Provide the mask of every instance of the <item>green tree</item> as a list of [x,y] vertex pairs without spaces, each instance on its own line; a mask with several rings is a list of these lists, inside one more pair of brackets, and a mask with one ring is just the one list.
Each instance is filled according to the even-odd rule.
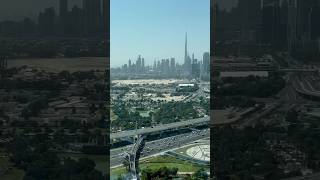
[[206,171],[202,168],[201,168],[195,172],[192,176],[192,179],[197,180],[208,180],[209,178],[209,176]]

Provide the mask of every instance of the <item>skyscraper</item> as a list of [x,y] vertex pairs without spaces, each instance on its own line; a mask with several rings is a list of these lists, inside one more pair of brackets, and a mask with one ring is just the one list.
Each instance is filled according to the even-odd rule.
[[51,8],[46,8],[45,11],[40,13],[38,17],[38,20],[39,30],[41,34],[53,35],[54,34],[56,29],[55,28],[56,15],[55,10],[53,7],[49,7]]
[[210,56],[209,52],[205,52],[203,55],[203,66],[202,70],[203,68],[203,73],[205,74],[209,74],[210,70]]
[[170,65],[171,73],[174,73],[175,71],[176,66],[175,68],[176,65],[175,62],[175,58],[171,58]]
[[141,55],[139,55],[137,60],[136,63],[136,71],[139,72],[141,71],[141,67],[142,63]]
[[193,78],[199,78],[200,76],[200,64],[197,59],[193,59],[192,64],[191,75],[192,73]]
[[103,13],[102,11],[102,17],[103,21],[102,23],[104,32],[107,33],[109,31],[110,17],[110,6],[109,2],[111,1],[108,0],[103,0],[102,9]]
[[165,71],[164,71],[167,75],[169,73],[170,69],[170,60],[168,59],[166,59],[165,64]]
[[185,53],[184,62],[186,66],[188,63],[188,57],[187,44],[187,34],[186,32],[185,41]]
[[156,70],[157,67],[156,60],[154,60],[153,70]]
[[83,33],[83,10],[76,6],[73,6],[71,10],[68,15],[69,20],[68,27],[69,27],[68,32],[74,35],[78,34],[78,35]]
[[59,15],[60,29],[62,33],[66,33],[67,29],[68,21],[68,0],[60,0],[59,3]]
[[142,69],[140,70],[144,71],[145,66],[145,62],[143,57],[142,59],[142,63],[141,65],[142,67],[141,66]]
[[297,42],[297,1],[295,0],[289,0],[288,3],[288,30],[287,34],[288,38],[287,37],[288,43],[287,42],[288,47],[288,51],[291,52],[294,50]]
[[188,54],[187,43],[187,34],[186,32],[185,41],[185,56],[184,61],[185,71],[188,73],[192,72],[191,71],[191,60]]
[[60,0],[59,3],[59,13],[61,18],[65,17],[68,11],[68,0]]
[[263,7],[262,26],[263,30],[262,34],[263,36],[263,40],[262,38],[263,43],[273,45],[271,46],[276,47],[275,45],[279,44],[279,42],[278,42],[280,38],[279,36],[280,34],[280,18],[279,9],[280,5],[279,4],[279,0],[270,0],[268,1],[263,1]]
[[93,34],[99,32],[101,28],[101,1],[99,0],[83,0],[84,19],[85,23],[85,32],[89,34]]

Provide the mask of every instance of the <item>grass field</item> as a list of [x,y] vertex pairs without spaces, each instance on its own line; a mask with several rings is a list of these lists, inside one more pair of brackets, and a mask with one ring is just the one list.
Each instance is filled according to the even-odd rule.
[[23,180],[24,174],[25,174],[23,170],[19,170],[19,169],[14,168],[12,169],[6,174],[1,176],[0,179],[3,180]]
[[5,169],[10,168],[5,173],[0,175],[0,179],[3,180],[22,180],[25,174],[23,170],[18,169],[14,167],[13,166],[12,161],[11,163],[8,157],[6,157],[6,153],[2,150],[4,149],[0,149],[0,168],[1,174]]
[[151,112],[149,111],[138,111],[140,115],[140,116],[145,117],[150,117],[149,113]]
[[[140,163],[140,169],[142,170],[147,168],[154,169],[158,169],[162,167],[166,167],[171,168],[175,167],[179,169],[177,170],[180,172],[194,172],[203,167],[204,168],[207,170],[210,168],[192,164],[191,163],[176,159],[176,158],[168,156],[156,156],[158,157],[154,157],[142,160]],[[122,175],[126,173],[125,168],[123,167],[118,167],[120,168],[115,168],[111,170],[111,175],[116,176]]]

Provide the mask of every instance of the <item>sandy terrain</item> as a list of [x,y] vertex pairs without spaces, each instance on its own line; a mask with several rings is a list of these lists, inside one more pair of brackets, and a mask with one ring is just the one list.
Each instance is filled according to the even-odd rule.
[[171,79],[161,79],[163,80],[155,79],[140,79],[136,80],[113,80],[112,83],[122,84],[126,85],[133,84],[167,84],[181,82],[179,83],[184,82],[183,80]]
[[47,58],[39,59],[12,59],[8,60],[8,66],[9,68],[14,67],[18,67],[26,65],[35,68],[51,72],[59,72],[65,70],[67,70],[71,72],[78,71],[83,71],[94,70],[98,69],[101,70],[105,70],[106,67],[108,67],[109,58],[103,57],[86,57],[82,58],[57,58],[45,59]]

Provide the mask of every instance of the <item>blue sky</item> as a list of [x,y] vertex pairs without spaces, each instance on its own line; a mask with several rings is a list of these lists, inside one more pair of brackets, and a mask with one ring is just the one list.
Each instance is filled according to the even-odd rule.
[[185,33],[188,32],[188,50],[191,57],[194,52],[195,58],[202,59],[203,52],[209,52],[210,48],[210,0],[111,0],[110,32],[111,30],[110,41],[111,45],[110,49],[111,67],[119,67],[130,59],[135,61],[140,53],[145,59],[146,64],[153,64],[154,60],[174,57],[181,64],[184,58],[184,53]]

